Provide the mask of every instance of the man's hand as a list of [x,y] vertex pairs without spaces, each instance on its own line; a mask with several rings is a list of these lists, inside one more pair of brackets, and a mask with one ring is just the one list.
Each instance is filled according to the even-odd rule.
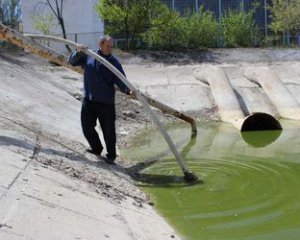
[[77,44],[76,49],[76,51],[80,52],[84,52],[87,48],[88,50],[88,46],[81,44]]
[[136,93],[137,92],[133,91],[130,90],[129,92],[130,98],[135,99],[137,99]]

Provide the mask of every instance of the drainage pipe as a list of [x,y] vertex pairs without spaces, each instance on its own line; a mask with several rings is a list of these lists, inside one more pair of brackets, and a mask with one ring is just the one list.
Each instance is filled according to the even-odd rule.
[[[137,98],[142,104],[144,108],[149,114],[152,119],[155,123],[168,144],[179,165],[183,172],[186,181],[198,181],[198,177],[192,172],[188,169],[185,162],[177,150],[174,144],[166,130],[164,128],[162,124],[152,110],[148,104],[146,100],[142,95],[128,80],[121,72],[105,59],[91,50],[87,49],[82,52],[100,62],[104,65],[117,76],[120,80],[124,82],[129,89],[134,92]],[[53,36],[37,35],[27,35],[28,37],[36,39],[47,39],[58,42],[62,43],[67,44],[75,48],[82,46],[67,39],[65,39]]]
[[254,68],[249,68],[245,69],[244,73],[245,77],[261,86],[268,97],[272,103],[273,103],[281,117],[284,118],[296,120],[300,120],[300,105],[292,95],[285,85],[283,83],[276,73],[275,73],[270,69],[266,67],[256,67]]
[[196,78],[197,79],[209,85],[211,89],[215,102],[218,107],[219,113],[222,121],[233,124],[237,128],[242,131],[269,130],[275,130],[282,129],[280,124],[272,115],[265,113],[257,112],[259,113],[253,113],[247,116],[245,116],[244,112],[241,107],[233,88],[227,76],[223,70],[219,67],[211,65],[203,65],[202,67],[195,69],[193,73]]

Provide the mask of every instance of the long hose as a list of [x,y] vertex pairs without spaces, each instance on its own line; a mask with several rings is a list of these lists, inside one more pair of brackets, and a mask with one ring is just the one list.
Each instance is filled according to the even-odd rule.
[[[149,114],[152,119],[157,126],[158,129],[163,136],[169,146],[170,149],[174,155],[179,165],[183,172],[185,180],[191,182],[198,181],[198,177],[192,172],[188,169],[185,162],[177,150],[174,144],[166,130],[164,128],[162,124],[152,110],[145,99],[142,95],[127,79],[121,72],[105,59],[89,49],[86,49],[82,51],[88,55],[92,57],[103,64],[117,76],[120,80],[124,82],[131,91],[134,92],[137,98],[142,104],[144,108]],[[54,41],[59,42],[73,46],[75,48],[82,46],[69,40],[54,36],[44,35],[39,35],[27,34],[28,37],[35,39],[46,39]]]

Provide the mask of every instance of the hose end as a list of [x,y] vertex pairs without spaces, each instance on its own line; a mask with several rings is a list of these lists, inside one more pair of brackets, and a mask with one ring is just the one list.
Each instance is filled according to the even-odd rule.
[[184,173],[184,178],[186,182],[193,183],[203,183],[203,180],[199,179],[197,175],[191,171],[187,170],[185,170]]

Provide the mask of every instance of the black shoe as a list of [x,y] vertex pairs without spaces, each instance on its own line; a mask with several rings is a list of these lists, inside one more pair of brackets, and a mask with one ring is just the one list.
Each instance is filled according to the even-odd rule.
[[87,149],[86,151],[89,153],[99,156],[101,155],[102,151],[103,150],[99,150]]
[[115,164],[115,159],[104,157],[101,158],[107,163],[110,164]]

